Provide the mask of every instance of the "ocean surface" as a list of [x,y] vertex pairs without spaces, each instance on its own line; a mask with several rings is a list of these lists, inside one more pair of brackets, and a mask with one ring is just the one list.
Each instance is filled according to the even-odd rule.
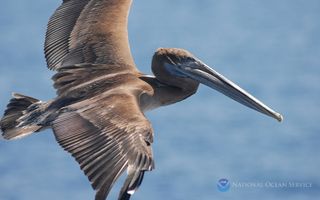
[[[206,63],[250,92],[271,107],[283,114],[285,119],[282,123],[251,110],[202,85],[197,94],[180,103],[146,113],[153,124],[155,132],[155,141],[153,146],[156,169],[146,175],[142,186],[132,199],[137,200],[212,200],[217,199],[230,200],[249,199],[270,200],[312,200],[320,198],[320,36],[320,0],[271,0],[267,1],[237,0],[150,0],[146,1],[135,0],[130,15],[129,34],[133,56],[139,69],[146,73],[151,73],[150,64],[153,53],[158,47],[177,47],[187,49]],[[0,200],[47,200],[68,199],[86,200],[93,199],[94,193],[87,180],[72,157],[61,149],[55,141],[52,132],[48,130],[17,141],[0,141]],[[0,112],[3,112],[12,92],[17,92],[45,100],[55,97],[55,92],[50,78],[54,73],[46,68],[43,52],[44,35],[48,19],[61,0],[2,0],[0,10]],[[116,199],[121,183],[117,183],[108,199]],[[222,177],[228,180],[224,191],[216,185]]]

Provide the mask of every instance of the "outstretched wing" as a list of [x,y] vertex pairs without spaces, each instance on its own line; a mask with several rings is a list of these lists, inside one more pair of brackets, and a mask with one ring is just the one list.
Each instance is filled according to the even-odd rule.
[[140,185],[145,171],[153,170],[154,166],[151,145],[153,141],[153,131],[149,122],[141,112],[134,97],[129,94],[117,94],[107,95],[106,97],[87,100],[71,105],[63,109],[58,117],[53,123],[52,127],[56,138],[59,144],[75,158],[90,181],[93,187],[96,191],[96,200],[104,200],[107,196],[114,183],[121,174],[127,169],[128,176],[120,193],[119,199],[124,200],[128,199]]
[[123,68],[135,70],[134,63],[131,54],[128,40],[127,25],[129,11],[132,0],[64,0],[61,6],[55,12],[50,19],[47,30],[45,45],[45,54],[48,68],[56,70],[62,66],[86,63],[97,64],[118,64],[119,68]]

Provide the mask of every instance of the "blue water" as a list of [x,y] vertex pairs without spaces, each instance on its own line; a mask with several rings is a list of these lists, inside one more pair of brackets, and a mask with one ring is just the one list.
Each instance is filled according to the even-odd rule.
[[[284,115],[285,121],[281,123],[246,108],[241,105],[206,87],[201,87],[196,95],[178,104],[156,110],[147,114],[153,125],[155,132],[154,154],[156,163],[156,170],[147,174],[142,186],[133,199],[145,200],[150,199],[156,200],[169,199],[175,200],[250,199],[268,200],[273,199],[308,200],[320,198],[320,162],[319,158],[320,146],[320,38],[320,1],[314,0],[251,1],[247,0],[175,0],[147,1],[135,0],[130,17],[129,33],[132,51],[137,65],[142,72],[150,73],[151,56],[157,47],[181,47],[189,50],[205,62],[249,91],[267,104]],[[17,141],[0,141],[0,200],[59,199],[73,199],[82,200],[93,199],[94,194],[87,180],[74,160],[57,145],[50,130]],[[0,112],[2,113],[13,91],[47,100],[55,96],[50,77],[54,74],[46,69],[42,48],[47,20],[61,1],[35,0],[31,1],[19,0],[2,0],[0,10]],[[286,183],[290,182],[307,183],[308,187],[249,187],[237,188],[233,184],[228,192],[220,192],[217,188],[217,181],[222,178],[226,178],[232,183]],[[116,198],[120,186],[118,183],[108,199]]]

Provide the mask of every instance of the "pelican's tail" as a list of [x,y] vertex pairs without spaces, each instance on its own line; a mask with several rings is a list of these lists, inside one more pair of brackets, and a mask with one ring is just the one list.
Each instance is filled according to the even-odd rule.
[[2,133],[3,138],[8,140],[13,139],[17,139],[28,135],[38,131],[44,127],[39,123],[41,117],[43,113],[44,107],[46,107],[45,103],[42,102],[37,99],[27,96],[15,93],[14,93],[12,98],[7,106],[3,117],[0,121],[0,126]]

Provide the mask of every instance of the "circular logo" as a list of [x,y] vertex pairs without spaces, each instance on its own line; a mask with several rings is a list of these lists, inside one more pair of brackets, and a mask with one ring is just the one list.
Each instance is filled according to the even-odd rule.
[[217,187],[220,192],[227,192],[230,188],[230,183],[228,179],[222,178],[224,179],[220,179],[217,184]]

